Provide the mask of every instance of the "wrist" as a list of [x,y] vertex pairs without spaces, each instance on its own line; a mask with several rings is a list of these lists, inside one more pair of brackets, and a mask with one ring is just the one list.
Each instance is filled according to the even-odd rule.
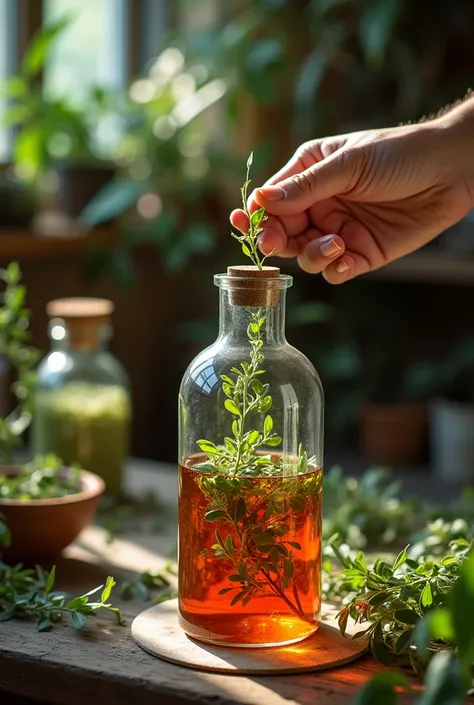
[[471,208],[474,208],[474,97],[470,97],[444,115],[433,121],[432,126],[436,135],[436,140],[446,167],[451,173],[452,179],[457,188],[464,188],[467,192],[470,202]]

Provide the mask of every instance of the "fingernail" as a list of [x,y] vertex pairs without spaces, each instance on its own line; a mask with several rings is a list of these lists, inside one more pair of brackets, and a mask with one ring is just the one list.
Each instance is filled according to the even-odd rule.
[[349,270],[349,265],[344,262],[345,261],[340,261],[336,266],[336,271],[340,274],[342,274]]
[[268,200],[273,201],[277,201],[282,200],[287,197],[286,191],[282,187],[278,186],[266,186],[257,190],[261,195]]
[[332,238],[327,241],[323,242],[320,246],[320,250],[321,254],[325,257],[330,258],[334,257],[342,252],[342,248],[338,244],[333,238]]

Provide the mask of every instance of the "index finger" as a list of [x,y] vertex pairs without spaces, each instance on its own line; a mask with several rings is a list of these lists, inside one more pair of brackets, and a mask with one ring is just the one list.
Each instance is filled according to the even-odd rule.
[[[303,162],[303,155],[308,148],[304,146],[299,147],[287,163],[277,172],[263,184],[264,186],[278,183],[278,182],[295,175],[306,169]],[[260,207],[257,203],[254,196],[255,189],[249,196],[247,203],[250,212]]]

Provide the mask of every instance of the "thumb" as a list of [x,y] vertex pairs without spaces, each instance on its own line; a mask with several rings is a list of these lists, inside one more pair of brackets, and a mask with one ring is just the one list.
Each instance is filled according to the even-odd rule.
[[347,193],[354,186],[361,171],[363,160],[362,155],[354,150],[340,150],[327,158],[296,174],[273,185],[263,186],[255,191],[255,200],[270,213],[276,215],[292,215],[306,210],[316,202]]

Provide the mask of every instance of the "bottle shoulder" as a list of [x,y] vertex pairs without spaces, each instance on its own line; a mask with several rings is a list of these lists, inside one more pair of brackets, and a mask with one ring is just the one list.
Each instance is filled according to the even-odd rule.
[[[247,362],[249,358],[248,342],[236,347],[223,344],[218,340],[200,352],[189,365],[182,379],[181,389],[197,385],[209,393],[217,389],[220,385],[220,376],[224,374],[232,376],[231,367],[237,367],[243,362]],[[320,378],[313,364],[303,353],[285,341],[284,345],[266,346],[261,350],[264,357],[262,368],[265,372],[262,378],[280,386],[290,381],[299,385],[306,385],[322,395],[322,386]]]
[[127,373],[121,363],[110,352],[103,350],[85,354],[72,352],[67,350],[52,350],[40,362],[37,369],[38,385],[56,386],[71,380],[83,381],[100,384],[111,384],[128,388],[129,384]]

